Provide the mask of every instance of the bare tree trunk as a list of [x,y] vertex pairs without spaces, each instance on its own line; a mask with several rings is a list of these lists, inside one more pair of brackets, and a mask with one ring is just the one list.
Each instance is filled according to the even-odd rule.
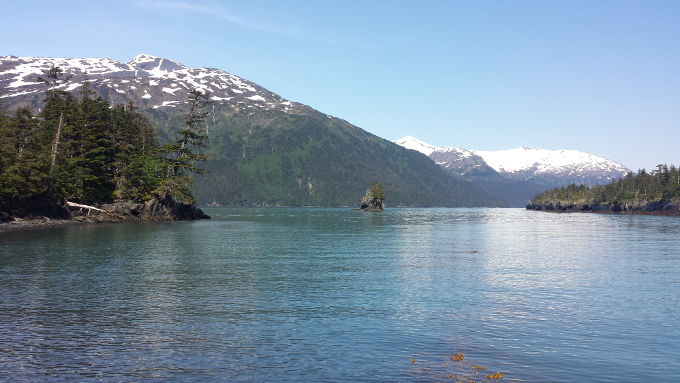
[[50,170],[52,170],[55,164],[58,148],[61,132],[63,125],[63,110],[60,115],[59,123],[54,142],[53,141],[52,150],[51,166]]

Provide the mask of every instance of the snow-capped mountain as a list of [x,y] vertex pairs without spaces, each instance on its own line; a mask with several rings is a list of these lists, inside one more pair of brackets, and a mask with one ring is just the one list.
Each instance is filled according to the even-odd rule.
[[561,178],[596,179],[605,182],[624,176],[629,170],[623,165],[599,156],[575,150],[547,150],[523,146],[519,148],[495,151],[474,151],[477,155],[481,156],[490,166],[500,173],[526,179],[542,176],[561,177]]
[[394,141],[393,142],[405,148],[415,150],[424,154],[428,156],[434,151],[440,149],[439,147],[432,145],[426,143],[412,136],[406,136],[402,138]]
[[26,106],[31,113],[39,114],[46,98],[47,85],[37,79],[53,67],[60,67],[66,81],[57,88],[68,92],[77,100],[87,83],[92,92],[112,105],[132,103],[148,119],[160,143],[172,142],[184,125],[188,92],[193,89],[209,92],[214,103],[206,119],[206,147],[202,150],[210,157],[203,165],[208,175],[195,178],[194,194],[199,202],[237,205],[352,206],[367,186],[377,179],[383,180],[390,191],[390,204],[409,206],[503,206],[505,201],[463,180],[453,177],[428,159],[404,149],[338,118],[322,113],[302,104],[289,101],[250,81],[217,69],[207,68],[189,68],[173,60],[146,55],[139,55],[127,63],[105,58],[59,58],[0,56],[0,105],[10,111]]
[[484,161],[484,159],[472,151],[455,147],[440,148],[426,143],[411,136],[407,136],[393,142],[406,148],[418,151],[428,156],[442,167],[458,175],[482,175],[496,172]]
[[72,75],[72,79],[58,88],[68,91],[79,91],[85,81],[99,94],[113,104],[132,102],[139,104],[139,99],[143,103],[142,107],[155,109],[164,108],[173,108],[186,101],[188,90],[195,89],[210,93],[212,100],[219,104],[228,104],[235,109],[251,109],[255,110],[278,109],[288,113],[306,112],[309,108],[301,104],[291,102],[251,82],[218,69],[206,68],[189,68],[172,60],[160,58],[145,54],[140,54],[127,63],[105,58],[59,58],[0,56],[0,99],[6,104],[17,106],[38,107],[44,97],[45,85],[36,79],[53,66],[60,67],[66,75]]
[[460,175],[466,175],[475,170],[483,169],[487,166],[506,178],[525,180],[545,181],[549,180],[548,184],[577,182],[589,184],[604,183],[623,176],[630,170],[623,165],[595,155],[575,150],[549,150],[526,147],[495,151],[485,151],[469,150],[453,147],[439,147],[428,144],[413,137],[407,136],[394,142],[404,147],[416,150],[430,157],[439,165]]

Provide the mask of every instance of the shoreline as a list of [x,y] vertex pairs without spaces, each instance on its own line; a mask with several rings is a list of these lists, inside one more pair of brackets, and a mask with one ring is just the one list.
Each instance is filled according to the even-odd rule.
[[51,229],[61,227],[78,224],[82,224],[85,222],[80,222],[70,219],[52,219],[45,217],[38,217],[40,218],[16,219],[13,221],[0,223],[0,234],[5,233],[23,231],[30,231]]
[[537,203],[531,202],[526,205],[526,210],[559,213],[592,213],[603,214],[626,215],[642,215],[665,216],[680,216],[680,199],[673,199],[671,200],[663,200],[653,201],[641,200],[622,202],[616,202],[595,204],[579,203],[573,203],[565,201],[556,200]]
[[0,233],[17,231],[49,229],[74,224],[101,223],[142,222],[153,221],[190,221],[211,218],[194,204],[179,202],[172,197],[166,196],[162,198],[154,198],[143,203],[125,202],[119,202],[94,206],[68,202],[62,199],[45,199],[37,201],[45,203],[32,206],[20,206],[14,210],[0,211],[0,217],[4,222],[0,222]]
[[640,212],[633,212],[625,211],[621,212],[607,211],[578,210],[577,209],[557,210],[527,209],[528,210],[542,212],[547,213],[560,214],[583,213],[593,214],[610,215],[618,215],[622,216],[627,215],[657,216],[680,216],[680,212],[666,212],[662,211]]

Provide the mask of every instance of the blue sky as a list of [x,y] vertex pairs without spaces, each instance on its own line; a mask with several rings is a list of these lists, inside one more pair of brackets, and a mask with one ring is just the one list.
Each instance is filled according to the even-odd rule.
[[251,80],[286,98],[303,103],[346,120],[370,132],[391,140],[410,134],[438,146],[451,146],[492,151],[525,145],[551,149],[566,148],[587,151],[618,161],[632,168],[650,168],[660,162],[680,164],[680,30],[680,1],[302,1],[198,1],[166,0],[122,1],[7,1],[0,16],[0,55],[90,57],[107,57],[127,62],[140,52],[173,59],[188,66],[218,68]]

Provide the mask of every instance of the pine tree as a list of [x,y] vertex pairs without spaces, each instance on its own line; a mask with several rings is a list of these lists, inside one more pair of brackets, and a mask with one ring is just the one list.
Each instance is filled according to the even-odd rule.
[[166,177],[158,191],[160,195],[169,194],[184,202],[196,202],[191,193],[193,183],[192,174],[202,175],[204,170],[196,166],[194,162],[207,160],[207,156],[196,152],[200,148],[205,146],[204,141],[207,137],[206,133],[206,117],[209,112],[205,110],[210,103],[209,95],[193,88],[189,93],[188,101],[189,111],[184,121],[185,125],[183,129],[179,131],[180,137],[177,141],[162,148],[167,162]]
[[0,173],[0,195],[16,199],[20,199],[45,193],[48,185],[48,171],[46,153],[41,137],[40,127],[30,111],[24,108],[19,108],[11,119],[3,118],[2,129],[3,138],[0,153],[2,153],[0,160],[2,167]]
[[[46,84],[49,88],[47,91],[47,101],[56,99],[66,94],[66,92],[58,90],[57,87],[69,81],[72,77],[72,75],[65,76],[62,68],[53,66],[42,75],[38,77],[37,80]],[[53,143],[52,144],[51,168],[55,167],[56,158],[59,148],[63,126],[63,110],[60,115],[59,121],[56,126]]]
[[112,164],[114,154],[111,112],[109,108],[109,104],[93,93],[86,81],[81,89],[81,98],[78,104],[78,119],[71,133],[69,148],[76,179],[76,193],[73,197],[83,202],[104,201],[109,201],[112,197],[114,189]]
[[57,91],[53,95],[48,95],[46,102],[38,116],[42,130],[42,141],[48,152],[48,161],[50,177],[49,188],[50,194],[65,197],[74,195],[77,182],[73,154],[70,147],[70,143],[73,139],[74,130],[79,119],[78,104],[72,93]]
[[115,152],[113,163],[115,186],[115,197],[119,199],[138,200],[148,199],[152,191],[159,187],[165,171],[165,167],[159,155],[152,126],[145,117],[138,112],[136,107],[131,104],[125,105],[118,105],[112,109],[113,127],[113,133],[112,140]]

